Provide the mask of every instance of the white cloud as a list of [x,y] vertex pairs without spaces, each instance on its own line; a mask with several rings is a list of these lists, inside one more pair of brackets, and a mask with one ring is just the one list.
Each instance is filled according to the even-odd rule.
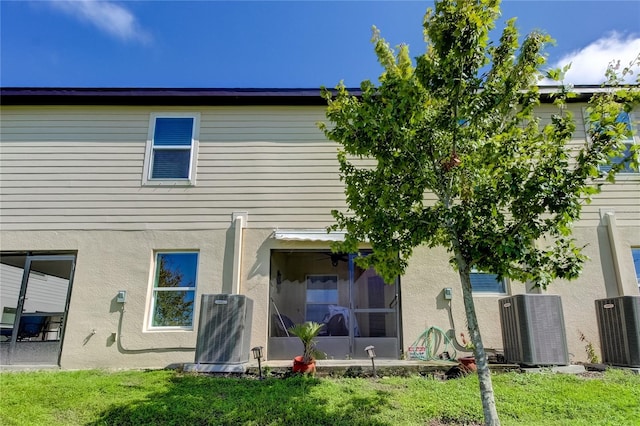
[[[605,80],[605,72],[609,63],[620,60],[620,67],[625,67],[640,54],[640,35],[625,36],[614,32],[601,38],[579,50],[569,53],[553,64],[549,68],[563,67],[571,62],[571,67],[565,78],[565,83],[576,84],[602,84]],[[632,75],[628,75],[625,81],[631,83],[635,81],[637,76],[640,71],[640,67],[636,66]],[[541,84],[556,84],[545,79]]]
[[51,0],[50,4],[56,8],[84,22],[88,22],[103,31],[122,40],[132,40],[146,42],[150,40],[150,35],[140,27],[135,16],[128,9],[109,0]]

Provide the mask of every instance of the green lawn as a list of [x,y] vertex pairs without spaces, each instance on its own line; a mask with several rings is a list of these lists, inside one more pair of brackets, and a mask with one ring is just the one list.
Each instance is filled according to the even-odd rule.
[[[224,378],[157,370],[113,372],[96,371],[0,373],[0,425],[339,425],[433,425],[482,423],[482,414],[476,375],[447,381],[423,377],[353,378],[313,378],[307,377],[271,378],[261,381],[252,378]],[[499,412],[503,425],[640,425],[640,376],[615,370],[595,378],[547,373],[539,374],[504,373],[493,376]]]

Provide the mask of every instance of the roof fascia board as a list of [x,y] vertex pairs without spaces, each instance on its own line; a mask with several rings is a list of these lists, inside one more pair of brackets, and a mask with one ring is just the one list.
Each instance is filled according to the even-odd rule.
[[[320,89],[310,88],[155,88],[64,88],[32,87],[9,87],[0,89],[0,102],[4,105],[134,105],[147,106],[151,105],[174,106],[257,105],[326,105],[326,101],[322,98]],[[579,96],[568,100],[572,102],[584,102],[594,94],[612,90],[617,88],[586,85],[576,86],[571,89]],[[539,86],[542,103],[553,102],[553,94],[558,91],[559,86]],[[361,96],[360,88],[352,88],[347,91],[356,96]]]

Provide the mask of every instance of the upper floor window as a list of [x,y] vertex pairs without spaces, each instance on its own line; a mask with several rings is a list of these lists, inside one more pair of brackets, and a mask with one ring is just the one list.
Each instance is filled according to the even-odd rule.
[[[635,136],[632,134],[622,141],[625,145],[625,152],[620,156],[611,158],[610,163],[598,166],[600,170],[606,173],[611,170],[611,164],[619,164],[624,162],[624,167],[617,173],[638,173],[639,170],[631,165],[629,161],[624,161],[631,155],[631,148],[635,143]],[[633,131],[632,118],[628,112],[621,112],[618,116],[616,120],[619,123],[624,123],[629,131]]]
[[472,289],[473,293],[500,294],[506,294],[506,281],[503,279],[499,280],[496,274],[492,274],[479,271],[473,268],[470,275]]
[[199,114],[152,114],[151,119],[145,159],[143,185],[194,185],[198,144],[199,122]]

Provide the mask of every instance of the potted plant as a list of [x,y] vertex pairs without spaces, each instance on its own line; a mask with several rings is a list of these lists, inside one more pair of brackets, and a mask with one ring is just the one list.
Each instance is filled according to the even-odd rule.
[[473,354],[475,347],[471,341],[467,341],[464,335],[464,333],[460,333],[461,337],[465,350],[472,352],[472,355],[459,358],[458,361],[469,371],[476,371],[477,369],[475,358]]
[[324,325],[316,322],[306,322],[301,324],[297,324],[290,328],[289,332],[299,338],[303,345],[303,355],[294,357],[293,372],[310,373],[315,373],[315,359],[321,354],[316,348],[316,338]]

